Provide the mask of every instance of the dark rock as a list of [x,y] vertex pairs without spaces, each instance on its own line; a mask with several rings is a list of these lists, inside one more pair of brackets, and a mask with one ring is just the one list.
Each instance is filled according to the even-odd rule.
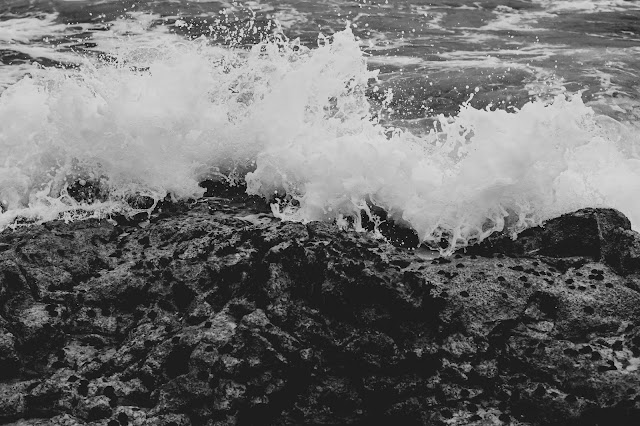
[[26,415],[27,413],[26,394],[27,390],[33,383],[29,381],[23,381],[21,382],[5,382],[0,384],[0,423],[6,423],[10,421],[14,421]]
[[75,410],[78,417],[89,422],[107,418],[111,416],[112,412],[112,409],[110,405],[110,400],[105,396],[95,396],[93,397],[85,398],[81,399]]
[[1,327],[0,328],[0,380],[10,379],[19,375],[20,368],[20,359],[17,351],[16,350],[16,340],[14,335]]
[[78,179],[67,186],[67,192],[72,198],[81,203],[85,203],[90,204],[97,201],[104,201],[108,198],[109,192],[108,190],[100,181],[83,179]]
[[[163,202],[143,229],[127,218],[120,223],[89,221],[65,224],[55,222],[0,233],[0,280],[0,423],[97,425],[368,424],[466,425],[471,424],[604,424],[608,418],[619,424],[637,424],[639,378],[635,369],[640,352],[640,297],[637,275],[640,246],[626,219],[614,211],[587,209],[546,222],[545,226],[527,231],[514,241],[499,235],[471,250],[484,256],[460,255],[455,262],[443,257],[428,261],[413,252],[372,239],[366,233],[345,232],[325,223],[304,224],[280,222],[263,214],[268,210],[255,199],[215,184],[205,184],[209,196],[188,207]],[[412,236],[394,228],[396,243],[413,246]]]
[[[623,275],[640,272],[640,235],[632,230],[629,220],[616,209],[589,209],[580,210],[545,222],[543,226],[531,228],[524,231],[514,240],[509,236],[502,234],[493,235],[477,246],[470,248],[470,252],[481,253],[489,252],[516,255],[534,255],[555,258],[586,258],[596,261],[601,261],[610,266]],[[602,280],[602,274],[594,274],[593,279]]]

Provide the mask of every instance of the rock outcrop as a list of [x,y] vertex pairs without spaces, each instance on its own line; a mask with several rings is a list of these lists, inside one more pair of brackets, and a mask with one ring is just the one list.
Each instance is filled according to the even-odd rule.
[[624,275],[640,272],[640,248],[638,234],[631,230],[630,221],[615,209],[594,209],[588,208],[547,221],[543,226],[531,228],[524,231],[515,240],[504,234],[495,234],[468,251],[476,253],[499,253],[522,256],[527,255],[548,256],[554,258],[584,257],[606,263],[618,273]]
[[341,424],[464,425],[479,424],[552,425],[640,424],[640,239],[623,216],[612,210],[584,210],[558,218],[514,241],[499,236],[468,252],[445,259],[428,252],[403,250],[364,234],[340,231],[330,224],[278,222],[259,201],[243,196],[203,199],[191,205],[165,206],[149,219],[49,223],[0,233],[0,422],[27,425],[246,425]]

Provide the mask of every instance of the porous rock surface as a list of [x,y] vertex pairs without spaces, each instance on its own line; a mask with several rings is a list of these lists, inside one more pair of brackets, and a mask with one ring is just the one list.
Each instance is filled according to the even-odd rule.
[[623,216],[614,210],[583,210],[548,222],[545,227],[530,230],[516,241],[498,235],[480,246],[446,259],[424,252],[401,249],[363,233],[341,231],[327,223],[283,223],[272,218],[262,204],[248,197],[209,198],[157,212],[149,219],[49,223],[0,233],[0,423],[23,425],[339,425],[343,424],[450,425],[551,425],[640,424],[640,239]]

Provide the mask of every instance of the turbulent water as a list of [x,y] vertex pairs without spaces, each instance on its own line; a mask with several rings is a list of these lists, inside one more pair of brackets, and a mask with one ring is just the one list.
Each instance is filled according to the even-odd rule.
[[550,217],[586,206],[610,206],[623,211],[640,230],[640,102],[640,1],[607,0],[579,1],[524,0],[350,1],[263,1],[3,0],[0,11],[0,228],[60,218],[70,219],[136,211],[165,198],[184,199],[202,196],[202,180],[221,180],[247,186],[247,191],[271,201],[274,214],[290,221],[332,220],[341,226],[360,226],[360,220],[383,208],[391,219],[414,228],[423,242],[452,250],[504,229],[514,233]]

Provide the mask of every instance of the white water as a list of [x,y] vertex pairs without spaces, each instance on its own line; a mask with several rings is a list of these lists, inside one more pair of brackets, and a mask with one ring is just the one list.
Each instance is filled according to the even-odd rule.
[[[19,215],[36,221],[87,214],[104,215],[115,209],[127,208],[124,200],[131,194],[143,194],[159,200],[170,194],[176,198],[198,197],[203,193],[197,182],[215,176],[248,181],[248,192],[273,201],[274,214],[289,221],[334,220],[343,225],[353,221],[358,228],[360,213],[374,203],[416,230],[424,242],[436,244],[446,237],[450,249],[481,239],[505,226],[514,233],[553,216],[586,206],[611,206],[628,215],[636,228],[640,227],[640,161],[638,137],[633,124],[623,124],[596,114],[575,95],[559,95],[549,104],[537,101],[511,113],[465,107],[456,118],[441,118],[439,127],[423,137],[384,128],[371,119],[365,88],[374,84],[375,73],[368,71],[366,60],[349,29],[336,34],[331,42],[322,39],[318,48],[310,50],[279,38],[243,51],[210,46],[204,38],[190,43],[172,36],[150,40],[142,47],[122,41],[113,53],[119,60],[105,65],[88,58],[80,70],[30,68],[30,74],[0,94],[0,198],[7,212],[0,214],[0,227],[11,226]],[[105,202],[82,205],[67,195],[66,186],[78,180],[98,183],[109,194]]]

